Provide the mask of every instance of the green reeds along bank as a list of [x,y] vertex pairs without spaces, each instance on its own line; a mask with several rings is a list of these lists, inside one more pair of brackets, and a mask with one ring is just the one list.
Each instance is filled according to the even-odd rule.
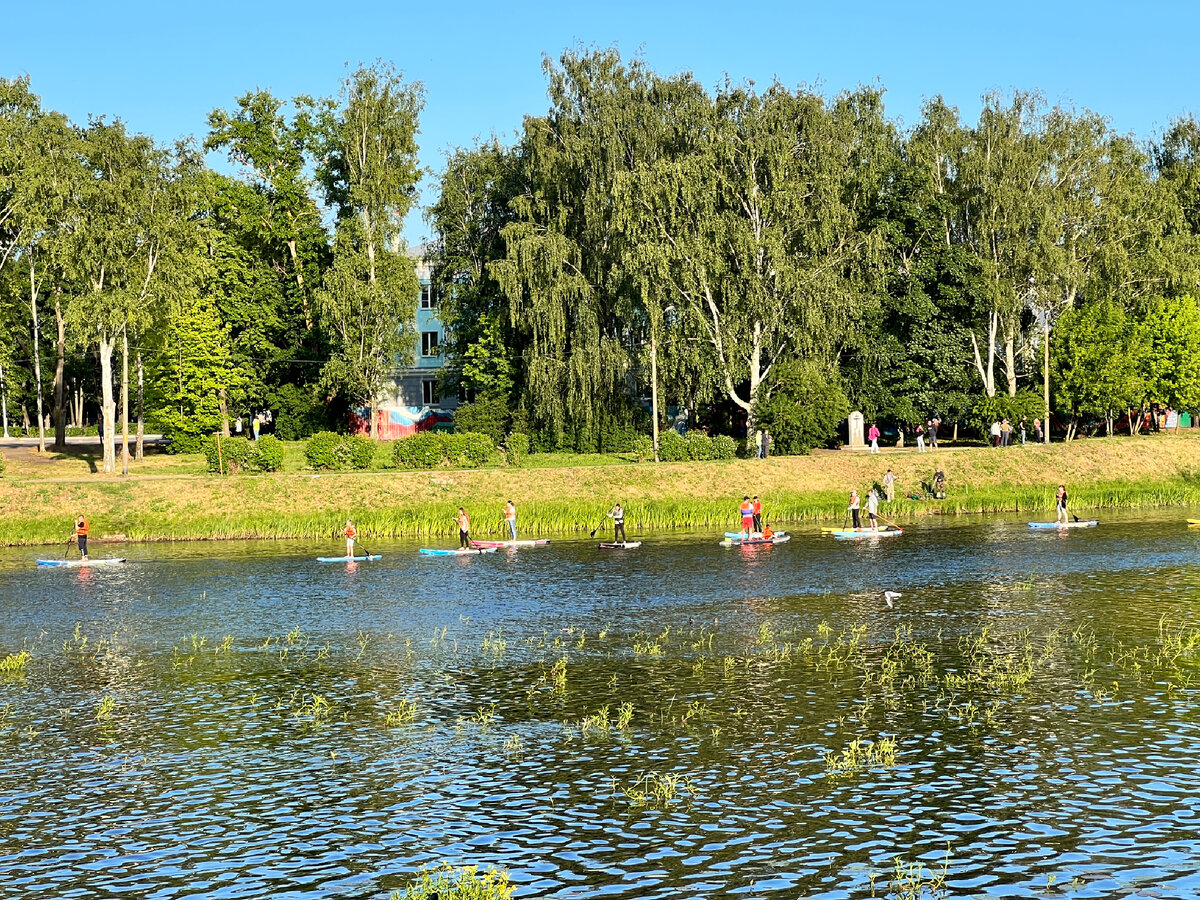
[[[460,504],[472,515],[472,537],[493,538],[508,534],[496,496],[512,496],[517,503],[519,536],[587,535],[595,528],[598,540],[612,535],[612,523],[605,515],[616,500],[623,501],[629,535],[673,529],[710,529],[716,531],[737,527],[742,488],[729,492],[728,479],[713,477],[712,492],[701,496],[660,496],[666,483],[638,470],[639,478],[608,481],[601,477],[579,484],[577,495],[526,499],[522,494],[548,490],[534,481],[514,485],[466,481],[449,487],[442,496],[407,501],[385,491],[371,490],[379,481],[361,481],[350,476],[312,484],[265,477],[245,478],[231,494],[199,494],[173,503],[137,495],[127,483],[106,483],[92,495],[77,500],[67,490],[51,504],[62,512],[50,516],[30,502],[0,520],[0,545],[59,545],[65,554],[74,512],[83,510],[92,521],[92,543],[260,539],[340,540],[347,515],[354,518],[364,544],[376,538],[408,538],[449,542],[457,538],[456,511]],[[881,504],[881,512],[887,519],[904,521],[926,516],[1052,511],[1056,484],[975,486],[950,481],[945,500],[913,499],[898,492],[895,502]],[[1069,484],[1072,511],[1200,505],[1200,480],[1180,476],[1152,482],[1102,481]],[[801,493],[762,490],[765,520],[778,530],[816,522],[841,523],[846,519],[847,493],[837,490]],[[681,485],[680,490],[699,490],[693,485]]]

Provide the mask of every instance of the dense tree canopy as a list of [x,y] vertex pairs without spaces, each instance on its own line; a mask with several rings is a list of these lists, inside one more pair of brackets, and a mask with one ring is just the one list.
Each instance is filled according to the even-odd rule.
[[[510,145],[493,137],[449,151],[425,216],[435,234],[427,257],[447,334],[443,387],[472,399],[493,432],[527,431],[535,448],[613,449],[680,422],[749,438],[761,424],[776,431],[776,449],[804,450],[833,438],[848,407],[905,428],[932,417],[976,424],[1005,411],[1041,413],[1074,434],[1155,404],[1200,408],[1200,124],[1184,115],[1151,142],[1115,132],[1103,115],[1048,103],[1034,91],[987,95],[974,123],[935,96],[910,130],[886,117],[882,89],[861,88],[831,96],[807,87],[726,82],[709,90],[687,73],[661,77],[642,60],[605,50],[568,52],[545,63],[549,108],[528,114]],[[131,418],[168,431],[180,449],[267,406],[287,438],[346,424],[348,409],[377,403],[390,375],[412,359],[417,280],[401,222],[418,197],[417,142],[424,92],[383,63],[352,71],[334,97],[284,100],[259,89],[213,111],[198,142],[165,147],[105,117],[78,124],[42,106],[28,79],[0,80],[0,415],[36,432],[101,420],[108,471]],[[210,170],[200,150],[226,156],[229,165]]]

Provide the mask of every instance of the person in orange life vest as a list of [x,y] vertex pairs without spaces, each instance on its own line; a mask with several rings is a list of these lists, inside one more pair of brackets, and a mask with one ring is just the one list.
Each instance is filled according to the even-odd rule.
[[752,499],[753,526],[754,532],[761,533],[763,529],[762,524],[762,504],[757,495]]
[[460,507],[456,519],[459,528],[460,536],[460,548],[467,549],[470,547],[470,539],[469,535],[470,525],[470,520],[463,507]]
[[88,560],[88,553],[87,544],[89,529],[89,524],[83,515],[78,515],[75,524],[74,536],[79,548],[82,560]]
[[351,559],[354,555],[354,545],[357,532],[352,520],[348,518],[345,526],[344,533],[347,541],[346,550],[346,557]]
[[516,518],[516,508],[514,502],[510,500],[506,504],[504,516],[510,530],[511,539],[514,543],[517,539]]
[[748,495],[745,495],[742,503],[740,507],[741,521],[741,530],[743,538],[749,538],[753,532],[753,506]]
[[764,540],[771,540],[775,534],[768,524],[762,531],[762,536]]
[[849,508],[852,518],[852,526],[856,530],[861,528],[860,509],[860,501],[857,489],[850,492]]

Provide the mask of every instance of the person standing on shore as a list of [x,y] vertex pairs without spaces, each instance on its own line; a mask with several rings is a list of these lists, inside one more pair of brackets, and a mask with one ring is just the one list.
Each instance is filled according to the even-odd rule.
[[938,420],[935,418],[929,421],[927,429],[927,442],[930,449],[937,449],[937,432]]
[[464,508],[460,506],[456,518],[460,534],[460,549],[470,549],[470,538],[469,534],[470,528],[470,519]]
[[991,442],[994,448],[998,448],[1000,445],[1001,428],[998,420],[994,420],[990,427],[989,431]]
[[516,519],[517,513],[515,505],[511,499],[507,503],[505,508],[504,515],[505,520],[509,528],[512,542],[516,542],[517,538]]
[[256,443],[258,441],[261,427],[261,419],[259,414],[256,413],[252,421],[252,428],[253,438]]
[[852,527],[856,530],[861,529],[860,506],[860,499],[857,490],[851,490],[848,509],[852,518]]
[[352,520],[348,518],[344,529],[344,533],[346,540],[346,558],[350,559],[354,557],[354,546],[357,533],[355,526]]
[[895,477],[891,468],[889,468],[886,473],[883,479],[883,484],[885,491],[886,502],[891,503],[894,501]]
[[753,529],[755,533],[761,533],[763,529],[762,526],[762,504],[758,496],[756,494],[752,500]]
[[1021,446],[1026,446],[1027,420],[1027,416],[1022,415],[1019,423],[1020,433],[1020,438]]
[[1059,484],[1056,496],[1056,522],[1063,523],[1068,523],[1068,518],[1067,510],[1068,496],[1067,491],[1064,484]]
[[75,521],[74,538],[77,543],[81,555],[81,559],[85,561],[89,560],[87,545],[89,529],[89,523],[83,515],[78,515]]
[[870,446],[869,453],[879,453],[878,440],[880,432],[876,424],[872,423],[867,434]]
[[1042,423],[1040,419],[1035,417],[1033,421],[1033,429],[1035,442],[1040,444],[1043,443],[1043,434]]
[[922,453],[926,452],[925,433],[925,429],[929,424],[928,419],[925,426],[921,425],[919,422],[915,430],[916,434],[917,452]]
[[624,511],[620,502],[617,502],[607,515],[613,520],[614,534],[614,543],[626,543],[627,540],[625,532],[624,519]]

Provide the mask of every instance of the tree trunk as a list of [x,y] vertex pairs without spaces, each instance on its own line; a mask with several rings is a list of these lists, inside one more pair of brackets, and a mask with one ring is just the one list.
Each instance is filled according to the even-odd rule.
[[144,368],[142,352],[138,350],[136,359],[138,383],[137,404],[136,459],[140,463],[144,458]]
[[38,453],[45,452],[43,412],[43,392],[40,365],[40,334],[37,303],[37,291],[34,262],[30,259],[30,303],[32,318],[32,326],[36,391],[36,403],[38,427]]
[[4,378],[3,366],[0,364],[0,417],[3,421],[3,436],[6,440],[10,437],[9,432],[9,427],[7,415],[7,384]]
[[297,242],[293,238],[286,243],[293,264],[297,285],[299,290],[305,324],[307,330],[311,331],[313,327],[312,323],[305,290],[302,269],[298,261]]
[[1016,369],[1015,354],[1015,334],[1009,329],[1005,339],[1005,366],[1007,382],[1007,393],[1011,397],[1016,395],[1018,386],[1018,378]]
[[102,390],[101,419],[103,426],[103,462],[102,471],[107,474],[115,471],[115,439],[114,430],[116,415],[113,394],[112,368],[113,340],[106,335],[102,335],[99,340],[99,354],[101,370],[101,386]]
[[656,335],[652,328],[651,343],[651,377],[652,381],[651,388],[652,412],[652,445],[654,462],[659,462],[659,421],[657,379],[657,346]]
[[971,332],[971,337],[975,363],[984,387],[985,395],[990,398],[995,396],[995,347],[999,316],[997,312],[989,312],[987,341],[988,341],[986,366],[984,363],[973,328]]
[[128,428],[129,420],[128,342],[127,330],[122,328],[122,367],[120,392],[121,406],[122,452],[122,475],[129,475],[129,432]]
[[218,405],[221,422],[220,431],[223,438],[230,438],[230,431],[226,392],[224,386],[218,390]]
[[22,401],[21,406],[23,426],[23,431],[25,436],[28,436],[31,427],[27,408],[25,403]]
[[65,324],[59,300],[56,296],[54,305],[57,329],[56,360],[54,387],[54,415],[55,433],[54,448],[59,451],[64,451],[66,447],[66,431],[67,421],[64,397],[65,335]]
[[1050,330],[1048,315],[1044,324],[1043,339],[1043,384],[1044,418],[1043,443],[1049,444],[1050,430],[1050,356],[1049,352]]
[[373,394],[368,405],[369,428],[368,433],[373,441],[377,435],[376,421],[377,415],[377,399]]

